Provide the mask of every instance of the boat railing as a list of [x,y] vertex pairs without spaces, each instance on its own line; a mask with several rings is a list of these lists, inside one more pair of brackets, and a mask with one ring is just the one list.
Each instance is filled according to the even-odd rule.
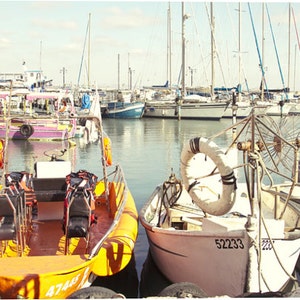
[[16,188],[7,187],[2,190],[0,196],[0,238],[1,244],[0,251],[1,255],[5,252],[2,248],[8,246],[9,241],[14,240],[16,243],[16,251],[18,256],[22,256],[22,254],[25,248],[25,238],[27,222],[27,214],[25,199],[24,194]]
[[[89,259],[91,259],[97,254],[99,250],[102,246],[105,241],[115,228],[119,222],[125,207],[127,201],[128,195],[128,188],[127,183],[125,179],[123,171],[120,165],[116,165],[114,171],[108,174],[107,178],[110,184],[110,193],[115,193],[117,201],[116,200],[117,207],[112,207],[110,202],[109,206],[114,215],[114,219],[110,227],[105,234],[92,250]],[[109,180],[110,178],[111,176],[111,180]]]

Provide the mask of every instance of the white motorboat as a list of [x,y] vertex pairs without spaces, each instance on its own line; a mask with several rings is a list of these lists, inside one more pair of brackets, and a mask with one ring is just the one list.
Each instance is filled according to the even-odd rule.
[[[298,286],[295,274],[295,268],[300,252],[300,187],[298,178],[299,140],[296,116],[280,120],[278,124],[268,116],[256,115],[253,111],[251,115],[211,138],[196,137],[189,140],[182,151],[180,163],[182,180],[177,179],[173,171],[169,178],[156,188],[141,210],[139,216],[148,238],[150,252],[155,264],[164,276],[172,283],[190,282],[202,289],[204,294],[210,297],[219,296],[242,297],[249,294],[282,293],[290,292]],[[215,141],[229,141],[227,149],[221,149]],[[221,139],[222,134],[226,134],[226,139]]]

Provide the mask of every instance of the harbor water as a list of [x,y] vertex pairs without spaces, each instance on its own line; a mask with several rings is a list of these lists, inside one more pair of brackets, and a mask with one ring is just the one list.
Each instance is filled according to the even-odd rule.
[[[186,120],[180,120],[143,118],[139,120],[130,120],[110,119],[104,120],[104,129],[112,140],[113,160],[120,162],[123,168],[128,185],[134,197],[138,211],[140,210],[157,185],[168,179],[172,171],[174,172],[177,177],[180,177],[180,156],[183,146],[189,139],[197,136],[208,137],[220,131],[231,124],[231,120],[226,119],[218,121]],[[144,229],[140,224],[139,229],[139,234],[135,249],[136,262],[138,274],[140,275],[143,263],[147,257],[148,249],[148,243]]]
[[[179,120],[152,119],[144,118],[139,120],[103,119],[103,125],[104,129],[110,138],[112,143],[112,154],[114,163],[119,163],[123,169],[127,183],[134,197],[137,209],[140,210],[157,185],[166,180],[173,171],[180,179],[180,156],[183,145],[191,138],[198,136],[201,137],[209,137],[232,124],[230,119],[222,119],[219,121],[185,120]],[[9,141],[8,166],[8,171],[18,171],[22,170],[34,173],[33,166],[35,160],[43,157],[45,151],[51,154],[51,150],[68,148],[68,141],[56,142],[26,141]],[[74,139],[75,144],[64,156],[64,158],[71,158],[74,172],[80,169],[85,169],[97,174],[99,166],[99,147],[95,144],[91,144],[85,145],[83,139]],[[135,257],[137,274],[139,278],[148,253],[148,243],[144,229],[140,224],[139,229],[139,234],[135,248]],[[221,146],[226,141],[222,140]],[[228,140],[232,137],[228,135]]]

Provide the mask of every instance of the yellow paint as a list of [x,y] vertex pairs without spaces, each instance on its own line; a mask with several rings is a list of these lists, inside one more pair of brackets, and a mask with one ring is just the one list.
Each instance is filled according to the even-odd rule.
[[[22,257],[17,257],[16,244],[9,240],[5,249],[5,257],[1,256],[1,270],[8,270],[0,277],[1,293],[1,298],[15,298],[19,297],[32,299],[37,298],[65,298],[75,291],[82,287],[92,272],[100,276],[112,275],[124,269],[128,264],[131,259],[138,231],[138,215],[134,200],[129,190],[127,196],[127,200],[119,222],[109,236],[95,257],[89,260],[87,255],[72,255],[74,252],[79,242],[80,238],[71,238],[69,248],[69,255],[63,255],[65,244],[65,235],[60,238],[56,255],[42,256],[29,256],[30,249],[27,247],[24,252]],[[109,185],[111,202],[116,204],[111,206],[114,210],[112,214],[116,214],[122,199],[115,199],[116,195],[116,189],[124,189],[124,185],[117,185],[111,182]],[[104,192],[105,187],[103,182],[98,182],[96,188],[96,195],[100,195]]]
[[99,276],[105,276],[112,275],[124,269],[127,265],[131,259],[138,231],[138,216],[133,198],[130,192],[128,190],[127,198],[127,202],[124,211],[118,224],[104,244],[100,251],[96,257],[96,259],[93,270],[94,273]]
[[98,181],[100,182],[97,182],[94,192],[97,197],[101,196],[105,190],[105,183],[102,181]]

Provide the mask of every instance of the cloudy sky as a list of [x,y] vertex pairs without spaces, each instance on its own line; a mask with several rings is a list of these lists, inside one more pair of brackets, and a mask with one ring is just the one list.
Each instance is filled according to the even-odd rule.
[[[41,68],[48,79],[53,79],[56,85],[63,84],[63,69],[65,69],[65,80],[68,84],[87,83],[88,68],[91,83],[97,82],[97,86],[117,88],[119,81],[121,88],[129,88],[129,67],[132,71],[132,85],[137,88],[144,86],[164,84],[168,78],[167,65],[167,49],[171,44],[171,83],[178,84],[181,75],[182,2],[155,1],[149,2],[137,1],[0,1],[0,73],[22,72],[24,60],[28,69],[36,70]],[[264,3],[264,23],[262,18],[263,5],[259,2],[242,2],[240,16],[241,22],[239,26],[238,2],[214,2],[213,7],[215,30],[214,39],[216,44],[215,65],[215,86],[237,86],[240,73],[243,89],[246,89],[245,80],[251,90],[259,87],[261,77],[260,58],[263,60],[268,88],[280,88],[287,86],[300,90],[299,70],[300,62],[297,33],[300,28],[300,3],[292,2],[292,8],[289,45],[289,2]],[[196,86],[209,86],[211,82],[211,43],[209,22],[211,7],[209,2],[186,2],[184,6],[185,12],[189,17],[185,22],[186,54],[186,84]],[[169,5],[172,43],[167,43],[168,24],[167,19]],[[90,48],[85,42],[89,15],[90,17]],[[239,27],[241,30],[241,68],[239,69]],[[88,59],[88,49],[90,49],[90,59]],[[262,43],[263,31],[265,43]],[[251,11],[253,24],[250,15]]]

